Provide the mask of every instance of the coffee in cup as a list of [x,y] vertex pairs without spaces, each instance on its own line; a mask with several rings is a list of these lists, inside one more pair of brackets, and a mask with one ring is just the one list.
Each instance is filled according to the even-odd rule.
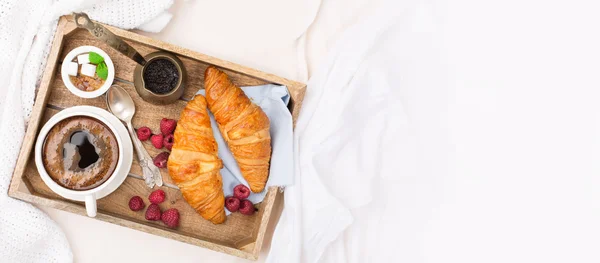
[[109,179],[116,169],[119,158],[119,147],[115,136],[105,124],[94,118],[86,116],[73,116],[60,121],[48,132],[44,142],[42,153],[44,167],[48,174],[56,183],[65,188],[78,191],[83,191],[93,189],[101,185]]

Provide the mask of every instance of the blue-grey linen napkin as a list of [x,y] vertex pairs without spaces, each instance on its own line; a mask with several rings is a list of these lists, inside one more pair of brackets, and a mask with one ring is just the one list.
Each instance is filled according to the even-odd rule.
[[[293,184],[294,179],[293,176],[294,171],[293,162],[293,126],[291,114],[287,108],[290,98],[287,87],[269,84],[268,85],[245,87],[241,87],[247,96],[255,103],[263,109],[270,121],[270,131],[272,150],[269,177],[264,191],[260,193],[251,193],[248,199],[254,203],[262,202],[269,186],[285,186]],[[223,189],[225,196],[233,195],[233,188],[240,183],[248,186],[240,172],[239,167],[222,136],[212,113],[209,111],[210,118],[214,136],[218,145],[218,156],[223,160],[224,168],[220,170],[223,180]],[[201,89],[197,94],[205,95],[205,90]],[[230,212],[226,210],[228,215]]]

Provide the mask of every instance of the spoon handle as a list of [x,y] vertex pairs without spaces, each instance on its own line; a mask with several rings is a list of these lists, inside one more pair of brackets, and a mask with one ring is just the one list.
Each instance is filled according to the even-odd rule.
[[141,142],[137,137],[132,126],[131,121],[127,121],[127,126],[130,136],[132,139],[139,161],[139,163],[142,168],[142,173],[144,180],[146,184],[149,188],[153,188],[155,184],[159,186],[163,186],[162,176],[158,167],[155,166],[152,159],[149,154],[143,146]]
[[98,39],[106,43],[114,49],[118,51],[143,66],[146,64],[146,60],[132,47],[124,41],[119,37],[114,34],[103,26],[99,24],[95,23],[84,13],[73,13],[74,19],[77,27],[86,29],[94,36]]

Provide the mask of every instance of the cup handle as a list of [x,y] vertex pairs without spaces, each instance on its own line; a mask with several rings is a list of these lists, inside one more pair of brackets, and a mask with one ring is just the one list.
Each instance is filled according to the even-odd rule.
[[87,214],[90,217],[95,217],[97,212],[97,206],[96,199],[94,195],[89,195],[85,197],[85,203]]

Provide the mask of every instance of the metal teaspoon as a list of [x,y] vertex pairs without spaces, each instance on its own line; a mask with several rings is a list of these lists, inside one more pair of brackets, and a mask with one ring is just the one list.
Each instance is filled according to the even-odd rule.
[[117,85],[113,85],[106,93],[106,101],[109,111],[121,120],[125,122],[136,151],[139,161],[140,166],[142,167],[143,177],[147,186],[153,188],[155,184],[159,186],[163,185],[162,177],[159,168],[154,165],[153,161],[148,152],[147,152],[138,138],[132,126],[131,121],[135,113],[135,105],[133,100],[127,92],[121,87]]

